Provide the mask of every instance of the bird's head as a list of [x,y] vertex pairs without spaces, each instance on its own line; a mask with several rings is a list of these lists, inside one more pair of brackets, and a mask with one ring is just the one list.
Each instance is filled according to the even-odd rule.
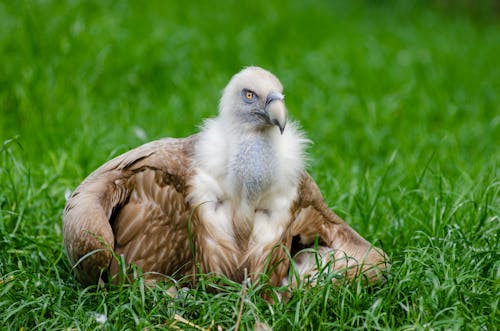
[[284,103],[283,87],[280,81],[270,72],[258,67],[247,67],[232,77],[229,83],[224,89],[219,108],[219,117],[229,121],[237,126],[236,128],[246,129],[259,131],[269,129],[276,125],[283,134],[287,119],[287,110]]

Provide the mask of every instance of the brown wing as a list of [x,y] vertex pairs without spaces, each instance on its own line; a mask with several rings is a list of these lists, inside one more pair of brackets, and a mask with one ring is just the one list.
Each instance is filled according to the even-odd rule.
[[185,199],[187,192],[186,180],[190,174],[190,156],[196,136],[183,139],[164,139],[146,144],[128,152],[108,162],[88,176],[67,201],[63,216],[63,238],[69,260],[75,267],[76,278],[84,284],[97,284],[102,270],[109,268],[112,275],[118,272],[118,264],[112,256],[113,249],[119,257],[122,253],[127,263],[135,263],[146,272],[156,272],[166,274],[172,274],[189,263],[189,242],[187,234],[187,224],[190,214],[190,209]]
[[[292,211],[294,218],[290,232],[292,239],[291,248],[292,254],[304,248],[311,248],[315,245],[316,238],[318,238],[318,249],[319,259],[323,265],[330,263],[334,271],[342,272],[348,278],[352,278],[361,273],[367,276],[372,282],[381,277],[382,273],[388,266],[388,257],[381,249],[376,248],[362,237],[326,206],[319,188],[310,176],[305,173],[301,181],[299,192],[299,197]],[[317,256],[310,252],[304,252],[296,255],[294,259],[301,279],[312,277],[318,271]]]

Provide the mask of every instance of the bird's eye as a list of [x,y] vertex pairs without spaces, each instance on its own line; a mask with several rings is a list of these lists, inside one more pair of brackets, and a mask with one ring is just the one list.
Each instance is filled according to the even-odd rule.
[[257,98],[257,97],[256,93],[250,90],[245,89],[241,91],[243,101],[247,103],[253,103]]

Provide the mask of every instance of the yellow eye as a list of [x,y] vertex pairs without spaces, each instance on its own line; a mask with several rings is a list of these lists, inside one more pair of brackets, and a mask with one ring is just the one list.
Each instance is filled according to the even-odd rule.
[[258,95],[254,92],[250,90],[246,89],[243,89],[241,92],[241,100],[248,104],[251,104],[257,101],[258,97]]

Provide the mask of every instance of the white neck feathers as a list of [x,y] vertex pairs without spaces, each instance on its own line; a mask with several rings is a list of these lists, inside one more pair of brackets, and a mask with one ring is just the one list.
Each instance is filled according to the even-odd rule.
[[[305,165],[305,148],[308,142],[293,122],[289,123],[282,135],[277,127],[272,127],[264,131],[255,131],[236,128],[219,117],[205,122],[196,145],[193,158],[193,165],[196,170],[210,176],[219,187],[217,191],[223,195],[216,198],[221,199],[229,199],[239,203],[264,204],[269,193],[281,193],[296,189]],[[256,205],[256,209],[262,206]]]

